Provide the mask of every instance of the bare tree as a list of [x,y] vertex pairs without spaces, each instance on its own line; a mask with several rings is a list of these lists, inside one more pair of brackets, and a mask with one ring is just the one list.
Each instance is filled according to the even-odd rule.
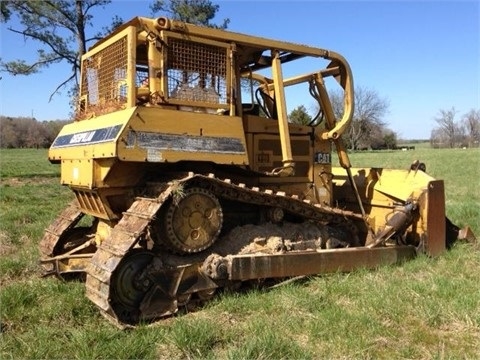
[[[382,120],[388,111],[389,103],[387,99],[381,98],[375,90],[360,87],[356,87],[354,96],[355,106],[353,118],[350,127],[343,136],[349,148],[353,150],[355,149],[368,147],[377,142],[376,138],[385,130],[386,123]],[[341,118],[343,111],[343,94],[339,92],[333,92],[330,97],[336,118]]]
[[430,143],[431,147],[434,148],[438,148],[445,147],[445,144],[448,142],[446,137],[443,131],[439,128],[435,128],[431,130]]
[[[86,52],[87,44],[100,38],[100,34],[88,37],[86,31],[87,27],[92,25],[93,16],[89,13],[96,7],[103,7],[109,4],[111,0],[79,0],[73,1],[65,0],[23,1],[18,0],[14,1],[2,1],[0,21],[7,22],[14,16],[18,17],[20,24],[19,28],[9,27],[8,30],[40,44],[42,48],[37,53],[37,59],[31,63],[21,59],[5,62],[0,59],[0,71],[6,72],[13,75],[29,75],[34,74],[51,65],[66,61],[71,67],[71,71],[64,81],[60,83],[52,93],[50,99],[63,87],[73,83],[72,89],[75,91],[78,87],[78,77],[80,66],[80,58]],[[112,27],[117,26],[122,19],[114,17]]]
[[453,107],[449,110],[440,109],[438,114],[435,120],[439,126],[440,133],[443,133],[443,138],[445,138],[449,147],[451,148],[455,147],[458,137],[459,128],[455,121],[455,117],[457,113],[456,109]]
[[467,139],[469,147],[476,147],[480,146],[480,110],[471,109],[468,113],[463,116],[463,122],[467,135]]

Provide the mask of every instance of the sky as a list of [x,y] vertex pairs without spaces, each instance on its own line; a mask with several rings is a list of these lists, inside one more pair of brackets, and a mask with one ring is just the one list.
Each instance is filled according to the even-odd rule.
[[[355,86],[376,91],[380,98],[385,99],[390,106],[384,120],[390,129],[394,130],[400,139],[428,139],[440,110],[456,109],[458,120],[471,109],[480,109],[480,1],[432,1],[428,0],[418,1],[350,1],[222,0],[212,1],[220,6],[215,21],[219,24],[225,17],[230,19],[228,29],[232,31],[297,43],[333,50],[343,55],[351,65]],[[70,76],[70,66],[61,63],[32,76],[12,76],[5,73],[0,73],[0,115],[33,117],[38,120],[68,119],[71,112],[66,89],[49,101],[50,95],[60,83]],[[93,33],[108,25],[115,14],[127,21],[136,16],[152,16],[149,7],[150,1],[113,0],[112,4],[95,12],[95,27],[88,30]],[[35,59],[37,45],[6,29],[15,26],[15,22],[0,25],[0,57],[5,61],[21,58],[28,60]],[[298,97],[289,107],[289,111],[302,104],[309,108],[314,102]]]

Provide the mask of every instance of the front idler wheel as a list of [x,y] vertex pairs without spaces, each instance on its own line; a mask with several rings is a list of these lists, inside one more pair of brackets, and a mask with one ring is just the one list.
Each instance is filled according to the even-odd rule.
[[145,276],[145,270],[152,261],[154,257],[153,253],[143,250],[134,250],[122,260],[115,271],[112,276],[111,285],[110,302],[115,312],[121,321],[127,323],[135,323],[139,321],[140,305],[146,294],[152,286],[153,282]]

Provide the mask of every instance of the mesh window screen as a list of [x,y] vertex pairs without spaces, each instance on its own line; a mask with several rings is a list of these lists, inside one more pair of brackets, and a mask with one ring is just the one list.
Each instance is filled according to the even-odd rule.
[[169,98],[188,101],[201,102],[215,104],[227,104],[226,70],[227,60],[227,52],[225,48],[191,42],[179,39],[170,38],[168,44],[167,64],[168,92]]
[[127,37],[125,36],[104,49],[83,60],[82,87],[82,91],[80,95],[84,102],[80,112],[87,110],[100,114],[110,112],[113,110],[122,108],[127,100],[128,83],[126,78],[127,74]]

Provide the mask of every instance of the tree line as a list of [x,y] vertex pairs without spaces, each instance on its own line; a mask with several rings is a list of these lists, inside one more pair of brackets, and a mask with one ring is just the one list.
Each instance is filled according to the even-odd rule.
[[437,126],[432,130],[431,134],[430,143],[433,148],[477,147],[480,147],[480,109],[473,109],[457,118],[458,111],[453,107],[447,110],[441,109],[435,119]]
[[37,121],[36,119],[27,117],[12,117],[0,116],[0,148],[49,148],[62,127],[71,121],[62,120],[44,121]]

